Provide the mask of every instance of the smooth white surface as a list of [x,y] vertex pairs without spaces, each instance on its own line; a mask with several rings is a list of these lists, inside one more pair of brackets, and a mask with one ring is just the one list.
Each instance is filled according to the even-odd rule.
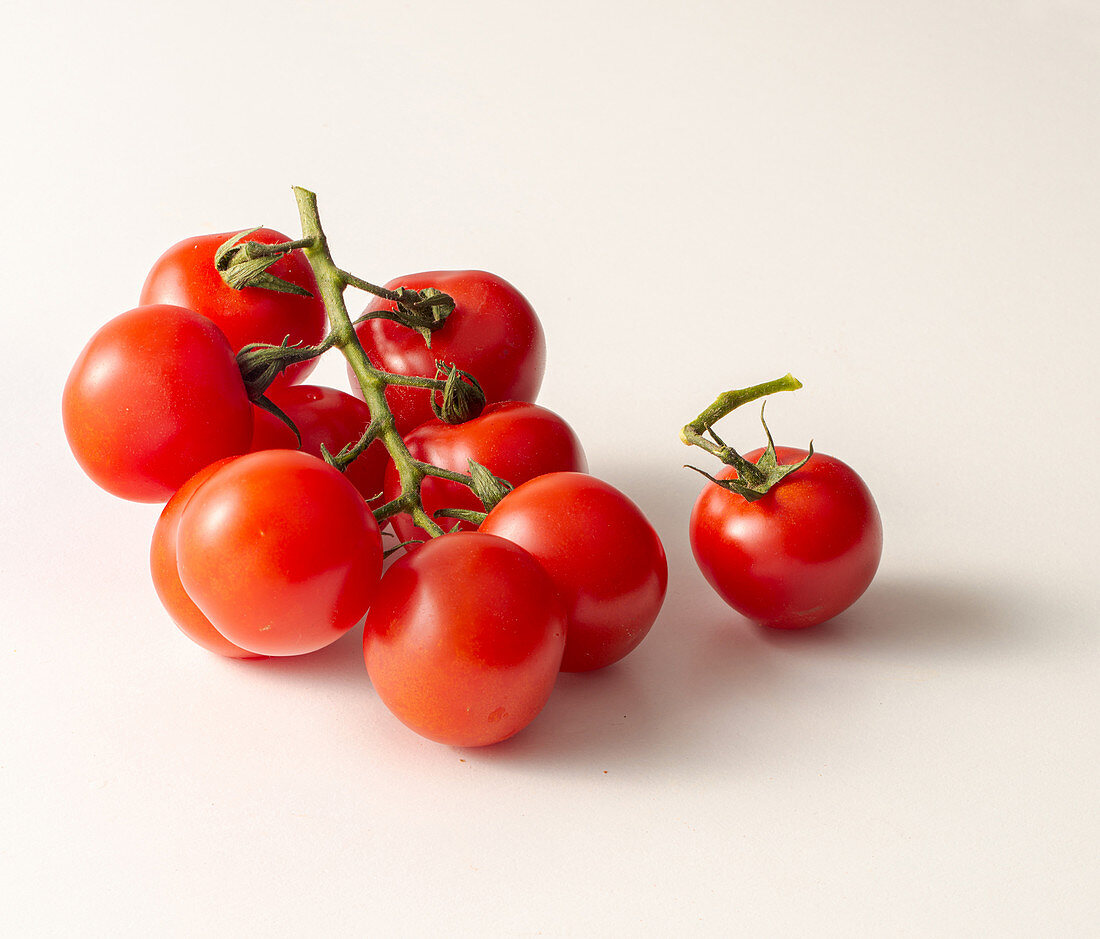
[[[1087,0],[890,3],[291,3],[9,4],[0,44],[4,113],[3,310],[8,351],[0,377],[2,650],[0,682],[0,927],[6,935],[414,935],[1095,936],[1098,898],[1097,393],[1093,377],[1100,307],[1100,14]],[[563,677],[543,715],[511,743],[472,752],[437,746],[406,732],[375,699],[361,663],[359,630],[305,660],[238,663],[216,659],[180,637],[156,601],[145,564],[156,507],[123,503],[94,488],[69,457],[59,423],[59,391],[75,355],[100,322],[134,305],[147,268],[164,247],[187,235],[263,224],[296,231],[292,183],[315,189],[337,261],[376,282],[414,270],[469,266],[493,269],[519,285],[539,311],[550,340],[542,402],[568,418],[586,443],[593,470],[637,499],[664,537],[672,570],[667,604],[649,640],[606,674]],[[876,494],[887,527],[885,561],[868,595],[831,624],[800,634],[761,633],[726,609],[693,568],[685,519],[699,487],[676,431],[720,391],[790,371],[807,386],[768,404],[777,440],[816,445],[856,466]],[[755,447],[760,430],[752,409],[722,425],[732,443]],[[317,377],[342,384],[342,364],[325,360]]]

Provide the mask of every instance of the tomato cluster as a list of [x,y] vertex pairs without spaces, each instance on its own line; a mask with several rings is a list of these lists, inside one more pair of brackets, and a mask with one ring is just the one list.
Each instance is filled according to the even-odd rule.
[[[153,533],[150,561],[156,593],[182,633],[213,653],[236,658],[299,655],[327,646],[362,620],[365,665],[380,699],[403,722],[425,737],[455,745],[484,745],[503,740],[525,727],[544,706],[560,670],[587,671],[615,663],[639,644],[657,617],[665,595],[667,568],[661,541],[638,507],[614,487],[588,474],[582,444],[563,418],[535,403],[545,364],[545,342],[536,313],[517,290],[499,277],[480,271],[434,272],[398,278],[379,290],[352,334],[347,312],[319,299],[343,273],[332,264],[323,239],[297,244],[278,232],[262,228],[241,236],[244,283],[226,276],[226,259],[237,250],[232,232],[180,241],[157,260],[141,292],[141,305],[103,325],[80,354],[63,392],[64,429],[77,461],[100,487],[129,500],[166,503]],[[349,354],[350,390],[300,384],[334,336],[358,344],[363,361]],[[445,370],[461,371],[482,400],[459,418],[442,405]],[[294,351],[277,374],[257,385],[243,362],[256,351]],[[438,323],[420,319],[439,291],[452,301]],[[384,532],[405,550],[384,573]],[[480,486],[485,477],[496,487],[490,497]]]

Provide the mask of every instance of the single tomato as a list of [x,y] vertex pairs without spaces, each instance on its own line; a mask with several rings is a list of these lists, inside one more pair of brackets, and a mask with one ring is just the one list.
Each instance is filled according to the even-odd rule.
[[[471,458],[514,486],[545,473],[564,471],[587,471],[587,462],[580,441],[565,421],[555,413],[535,404],[511,401],[488,405],[479,417],[452,426],[436,418],[418,427],[404,438],[411,455],[418,460],[460,473],[468,473]],[[442,508],[457,508],[483,511],[483,506],[470,489],[460,483],[430,476],[424,480],[421,490],[422,502],[429,515]],[[404,541],[428,537],[406,513],[393,517],[394,532]],[[385,472],[384,501],[396,498],[400,492],[400,481],[396,467],[391,463]],[[456,523],[453,519],[441,518],[439,523],[448,530]],[[468,522],[460,522],[460,529],[467,530],[477,527]]]
[[174,622],[185,635],[207,650],[231,658],[256,658],[262,656],[236,646],[219,633],[189,597],[180,580],[177,563],[176,541],[180,515],[195,491],[219,469],[235,458],[229,457],[209,465],[190,478],[166,504],[154,528],[150,554],[150,566],[154,587],[160,600]]
[[567,607],[567,637],[561,668],[565,671],[584,671],[601,668],[620,660],[645,638],[661,609],[667,586],[667,562],[659,536],[641,511],[629,498],[608,483],[584,473],[554,472],[528,480],[502,499],[479,527],[480,532],[501,536],[523,547],[545,567]]
[[115,317],[95,333],[74,364],[63,391],[62,410],[65,432],[74,456],[93,481],[116,496],[139,502],[164,502],[197,471],[218,459],[248,451],[252,434],[252,409],[231,346],[214,322],[191,310],[169,305],[142,306]]
[[[773,627],[791,629],[815,625],[835,616],[856,601],[871,583],[882,553],[882,525],[874,499],[861,478],[845,462],[816,451],[805,465],[784,477],[755,502],[708,482],[693,508],[689,526],[691,545],[697,564],[709,583],[730,606],[754,622]],[[787,447],[774,448],[780,464],[795,464],[806,458],[807,450]],[[733,480],[738,474],[734,467],[725,467],[716,478]],[[745,457],[754,463],[764,451],[757,450]]]
[[[183,240],[169,248],[152,266],[141,292],[141,304],[174,304],[197,311],[214,321],[227,337],[235,353],[248,344],[257,342],[279,344],[286,339],[292,344],[316,345],[323,339],[328,316],[318,294],[312,269],[301,251],[296,250],[277,260],[266,272],[309,291],[311,297],[254,287],[235,289],[226,284],[214,263],[215,253],[235,232],[200,235]],[[289,384],[304,379],[314,367],[317,359],[289,366],[276,380],[276,384]],[[243,239],[268,245],[292,240],[275,230],[261,228]]]
[[463,532],[436,538],[393,563],[382,580],[364,626],[364,658],[372,684],[385,706],[410,728],[433,741],[459,746],[483,746],[505,740],[529,724],[541,710],[553,689],[565,642],[565,614],[549,576],[532,556],[515,544],[490,534]]
[[196,490],[181,512],[177,535],[177,564],[183,589],[220,635],[244,650],[269,655],[291,655],[312,652],[336,640],[363,616],[376,588],[381,569],[382,552],[380,530],[361,495],[342,473],[318,458],[299,451],[268,450],[246,454],[220,468]]
[[[483,271],[435,271],[398,277],[384,285],[388,290],[436,288],[452,297],[456,305],[445,324],[432,334],[431,349],[418,332],[385,319],[371,319],[356,328],[367,355],[376,367],[399,374],[435,377],[437,360],[471,373],[482,387],[489,403],[509,400],[535,401],[545,369],[545,342],[541,325],[532,307],[518,290],[502,278]],[[428,391],[391,385],[386,392],[387,400],[403,434],[434,417]],[[364,312],[395,309],[395,303],[374,297]],[[349,365],[348,372],[352,390],[359,395],[359,384]]]

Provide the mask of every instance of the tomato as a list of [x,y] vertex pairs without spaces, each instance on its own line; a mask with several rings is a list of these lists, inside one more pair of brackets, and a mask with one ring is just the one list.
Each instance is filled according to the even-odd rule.
[[270,449],[299,449],[298,439],[292,430],[280,419],[268,411],[254,404],[253,409],[253,423],[254,427],[250,448],[251,452]]
[[[471,373],[477,379],[490,403],[508,400],[534,401],[542,381],[545,364],[545,342],[541,326],[531,304],[510,284],[498,276],[482,271],[435,271],[398,277],[385,285],[390,291],[402,287],[418,290],[434,286],[454,299],[455,307],[444,325],[433,334],[430,350],[418,332],[384,319],[369,320],[356,328],[369,359],[376,367],[400,374],[435,377],[437,359]],[[385,392],[402,434],[434,417],[428,391],[392,386]],[[375,297],[366,308],[366,312],[395,308],[395,304]],[[358,382],[349,366],[348,372],[353,392],[359,393]]]
[[190,478],[166,504],[154,529],[150,554],[150,563],[152,578],[157,595],[175,623],[185,635],[209,651],[231,658],[255,658],[260,656],[236,646],[219,633],[188,596],[179,578],[177,563],[176,540],[180,515],[195,491],[219,469],[234,458],[230,457],[209,465]]
[[[302,439],[301,450],[320,457],[322,444],[334,456],[346,445],[357,441],[371,422],[370,410],[362,400],[339,390],[321,386],[297,385],[270,389],[267,396],[296,424]],[[380,496],[389,455],[381,441],[376,440],[346,468],[345,475],[368,501]],[[297,440],[285,423],[264,411],[265,417],[262,431],[253,437],[252,450],[280,447],[298,449]]]
[[[442,468],[463,473],[469,472],[468,462],[471,458],[514,486],[541,474],[560,471],[586,471],[587,462],[578,438],[561,417],[538,405],[521,402],[503,402],[487,406],[480,416],[462,424],[450,425],[437,419],[425,423],[404,438],[412,457]],[[482,504],[465,485],[436,477],[427,477],[421,488],[422,502],[429,515],[443,507],[483,510]],[[402,541],[428,537],[407,514],[393,517],[393,529]],[[400,480],[395,466],[391,464],[386,470],[384,498],[387,502],[400,494]],[[440,519],[440,524],[449,529],[455,524],[454,519]],[[463,521],[460,527],[466,531],[476,526]]]
[[94,335],[76,361],[64,389],[62,401],[63,422],[70,448],[86,473],[101,487],[120,497],[141,502],[164,502],[196,471],[221,458],[247,451],[252,435],[252,409],[230,344],[214,323],[195,312],[175,306],[157,305],[139,307],[113,318]]
[[667,565],[662,543],[643,513],[627,496],[604,481],[583,473],[558,472],[536,477],[515,488],[488,515],[478,531],[505,537],[531,553],[549,573],[567,609],[567,639],[561,667],[563,671],[584,671],[601,668],[620,660],[645,638],[662,607],[667,585]]
[[385,573],[365,623],[364,658],[373,686],[386,707],[411,729],[432,740],[458,746],[481,746],[505,740],[529,724],[543,707],[552,690],[565,643],[565,616],[550,578],[534,558],[517,545],[496,536],[476,532],[450,534],[435,539],[396,561]]
[[292,655],[314,651],[336,640],[362,617],[377,586],[381,568],[381,538],[377,524],[358,491],[339,471],[314,456],[297,451],[267,450],[244,455],[217,470],[196,490],[181,512],[177,535],[177,565],[183,589],[220,635],[245,650],[270,655]]
[[[812,626],[833,617],[851,605],[869,586],[877,569],[882,552],[882,526],[877,508],[868,487],[848,465],[817,451],[806,464],[777,483],[754,503],[709,482],[696,502],[690,520],[690,539],[695,559],[706,579],[728,604],[748,618],[766,626],[790,629]],[[781,464],[795,464],[806,457],[807,450],[776,446],[776,455]],[[716,478],[737,478],[737,470],[726,466]],[[763,451],[759,449],[745,458],[754,463]]]
[[[262,342],[278,344],[289,338],[289,343],[318,344],[324,336],[328,316],[319,297],[311,267],[301,251],[295,251],[277,260],[267,272],[307,290],[313,295],[308,297],[251,286],[237,290],[227,285],[213,264],[216,250],[236,233],[202,234],[171,246],[154,264],[141,291],[141,304],[166,303],[193,309],[214,321],[228,338],[235,353],[248,343]],[[289,366],[276,380],[276,384],[289,384],[303,379],[314,368],[317,359]],[[261,228],[243,240],[269,244],[291,241],[288,237],[274,230]]]

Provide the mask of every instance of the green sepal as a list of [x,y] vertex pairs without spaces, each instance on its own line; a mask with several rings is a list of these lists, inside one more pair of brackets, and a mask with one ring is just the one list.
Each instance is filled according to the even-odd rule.
[[276,417],[278,419],[291,429],[297,439],[299,450],[302,445],[302,440],[300,432],[290,417],[284,412],[267,397],[261,394],[255,397],[251,398],[252,403]]
[[487,513],[491,511],[513,488],[512,484],[494,475],[488,468],[469,458],[468,463],[472,482],[470,488],[483,504]]
[[807,456],[799,462],[792,464],[779,464],[772,436],[764,418],[764,407],[762,403],[761,410],[761,420],[767,439],[767,447],[755,463],[751,463],[722,441],[710,426],[705,429],[723,450],[720,457],[724,463],[737,469],[739,476],[735,479],[718,479],[703,470],[689,465],[685,467],[700,473],[717,486],[742,496],[750,503],[759,499],[784,478],[805,465],[814,454],[812,439],[809,444]]
[[465,509],[453,508],[445,508],[437,510],[433,513],[433,517],[438,518],[452,518],[466,521],[478,526],[484,521],[488,513]]
[[453,364],[449,368],[443,361],[437,361],[437,378],[441,375],[447,375],[442,392],[442,402],[437,405],[435,393],[431,394],[430,403],[433,411],[440,420],[452,425],[463,423],[480,415],[486,404],[486,397],[479,383],[470,373],[458,369]]
[[233,289],[240,290],[246,286],[302,296],[313,297],[308,290],[267,272],[268,268],[281,258],[284,254],[254,254],[256,242],[239,243],[245,238],[259,229],[259,227],[239,233],[218,247],[214,258],[215,266],[224,282]]

